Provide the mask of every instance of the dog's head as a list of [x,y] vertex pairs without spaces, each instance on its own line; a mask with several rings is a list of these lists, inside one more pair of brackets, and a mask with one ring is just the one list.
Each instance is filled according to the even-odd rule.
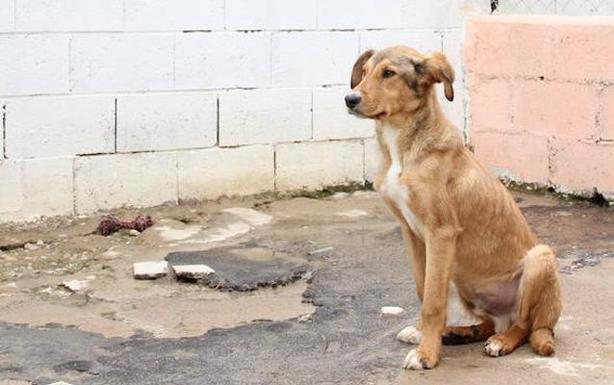
[[412,48],[401,46],[396,46],[379,51],[369,50],[360,55],[353,68],[351,76],[351,85],[352,91],[345,98],[345,102],[350,112],[359,116],[374,119],[384,119],[392,117],[398,114],[410,114],[421,106],[431,94],[430,90],[435,83],[443,82],[446,99],[452,101],[454,97],[454,91],[452,85],[454,78],[454,71],[443,53],[422,54]]

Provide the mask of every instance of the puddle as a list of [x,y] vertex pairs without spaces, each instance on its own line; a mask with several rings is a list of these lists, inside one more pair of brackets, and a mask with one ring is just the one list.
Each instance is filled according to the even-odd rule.
[[273,217],[267,214],[257,211],[253,209],[240,207],[235,207],[222,210],[224,212],[230,213],[237,216],[241,219],[245,221],[254,226],[258,226],[267,224],[271,222]]
[[84,331],[99,333],[107,337],[127,337],[142,332],[150,333],[156,338],[177,338],[201,335],[214,328],[231,328],[259,320],[281,321],[313,313],[315,309],[311,304],[303,303],[302,293],[307,289],[307,283],[301,281],[288,286],[272,289],[261,289],[256,292],[238,293],[221,292],[193,285],[127,281],[102,288],[95,289],[86,296],[73,295],[67,296],[34,296],[23,293],[0,298],[0,320],[11,323],[27,324],[37,327],[53,324],[76,327]]
[[187,226],[183,228],[176,228],[168,226],[158,226],[154,228],[159,232],[161,238],[166,241],[181,241],[189,238],[197,234],[202,231],[202,227],[198,226]]

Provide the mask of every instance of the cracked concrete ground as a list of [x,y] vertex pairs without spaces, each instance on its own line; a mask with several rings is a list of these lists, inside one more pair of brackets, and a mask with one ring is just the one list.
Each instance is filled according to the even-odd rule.
[[[157,219],[156,225],[137,236],[121,232],[107,238],[92,234],[99,217],[53,219],[30,225],[0,225],[0,384],[47,384],[61,380],[74,384],[413,384],[427,383],[466,384],[516,383],[573,384],[580,383],[609,384],[614,376],[614,244],[614,210],[520,193],[515,194],[538,237],[554,247],[559,256],[564,294],[564,312],[556,330],[557,356],[543,359],[532,354],[526,346],[503,358],[489,358],[482,354],[480,344],[445,347],[443,360],[435,370],[411,373],[400,369],[404,355],[412,348],[394,339],[398,331],[415,320],[419,311],[408,260],[404,253],[399,230],[374,192],[358,192],[351,194],[340,193],[325,199],[299,198],[273,201],[260,197],[143,210]],[[245,292],[222,291],[203,285],[179,282],[168,276],[151,282],[132,279],[132,262],[163,259],[169,252],[208,250],[225,250],[257,260],[280,258],[309,266],[313,274],[301,280]],[[380,316],[381,306],[402,306],[406,311],[399,316]],[[137,212],[123,209],[115,214],[129,218]],[[450,318],[463,323],[464,317],[455,310]]]

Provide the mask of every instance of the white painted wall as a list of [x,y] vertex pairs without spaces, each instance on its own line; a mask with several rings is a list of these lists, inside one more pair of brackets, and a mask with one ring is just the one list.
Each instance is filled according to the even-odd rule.
[[187,199],[211,199],[221,195],[250,194],[273,190],[314,189],[327,185],[370,180],[375,161],[372,123],[346,115],[343,103],[352,64],[362,50],[404,43],[425,51],[445,51],[458,73],[456,102],[443,104],[454,122],[464,128],[464,91],[461,64],[462,16],[489,9],[489,1],[445,0],[313,0],[0,0],[0,102],[3,130],[0,139],[0,221],[22,221],[44,216],[87,213],[123,206],[147,206]]

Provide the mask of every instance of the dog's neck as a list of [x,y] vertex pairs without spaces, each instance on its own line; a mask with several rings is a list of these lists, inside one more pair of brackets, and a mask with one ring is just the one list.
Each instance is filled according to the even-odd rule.
[[434,88],[431,88],[428,95],[424,98],[425,102],[421,104],[418,108],[410,112],[400,113],[377,122],[377,131],[378,135],[382,134],[383,127],[387,126],[399,131],[399,149],[403,152],[410,152],[416,157],[434,151],[441,151],[453,147],[462,146],[462,141],[458,131],[448,120],[443,113],[436,94]]

